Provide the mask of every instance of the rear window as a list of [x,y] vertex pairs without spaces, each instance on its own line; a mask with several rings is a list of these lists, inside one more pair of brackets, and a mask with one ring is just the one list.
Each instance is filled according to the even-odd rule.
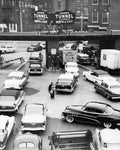
[[34,143],[30,142],[23,142],[19,144],[18,147],[21,148],[31,148],[35,147]]

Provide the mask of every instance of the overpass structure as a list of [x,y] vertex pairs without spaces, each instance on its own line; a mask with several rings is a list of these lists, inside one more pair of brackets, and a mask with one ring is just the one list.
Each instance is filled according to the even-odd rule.
[[[55,59],[56,61],[56,65],[59,66],[59,41],[76,41],[87,40],[92,42],[93,44],[94,42],[97,43],[99,45],[99,49],[97,53],[98,57],[100,57],[100,50],[103,49],[119,49],[120,47],[120,33],[119,31],[115,32],[110,31],[106,32],[103,31],[99,32],[67,32],[63,34],[50,34],[52,33],[46,34],[42,34],[39,32],[26,32],[6,33],[0,33],[0,40],[22,41],[46,41],[46,67],[48,68],[50,67],[50,63],[51,59]],[[52,54],[52,53],[54,49],[54,54]]]

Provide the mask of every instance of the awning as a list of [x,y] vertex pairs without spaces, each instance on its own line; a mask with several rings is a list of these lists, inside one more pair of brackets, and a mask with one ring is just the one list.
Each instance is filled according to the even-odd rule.
[[5,24],[0,24],[0,28],[7,28],[7,25]]

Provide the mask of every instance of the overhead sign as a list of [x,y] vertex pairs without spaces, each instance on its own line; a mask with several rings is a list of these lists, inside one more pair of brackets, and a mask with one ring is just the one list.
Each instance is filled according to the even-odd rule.
[[48,16],[47,12],[41,11],[40,12],[36,12],[34,15],[34,23],[40,23],[47,24],[48,22]]
[[55,15],[55,23],[58,24],[70,24],[74,23],[75,15],[75,14],[69,11],[63,11],[59,12],[56,12]]

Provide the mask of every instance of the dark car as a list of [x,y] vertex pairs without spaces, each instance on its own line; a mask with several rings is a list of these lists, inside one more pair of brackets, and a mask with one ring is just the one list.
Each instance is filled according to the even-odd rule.
[[106,103],[98,102],[90,101],[92,102],[89,102],[84,105],[75,105],[67,106],[65,109],[62,113],[62,119],[66,120],[67,122],[71,123],[75,121],[88,123],[93,124],[103,125],[105,127],[110,127],[119,126],[120,124],[120,110],[118,110],[114,108],[110,105]]
[[43,49],[41,45],[39,44],[32,44],[31,46],[27,47],[27,52],[28,52],[41,51]]

